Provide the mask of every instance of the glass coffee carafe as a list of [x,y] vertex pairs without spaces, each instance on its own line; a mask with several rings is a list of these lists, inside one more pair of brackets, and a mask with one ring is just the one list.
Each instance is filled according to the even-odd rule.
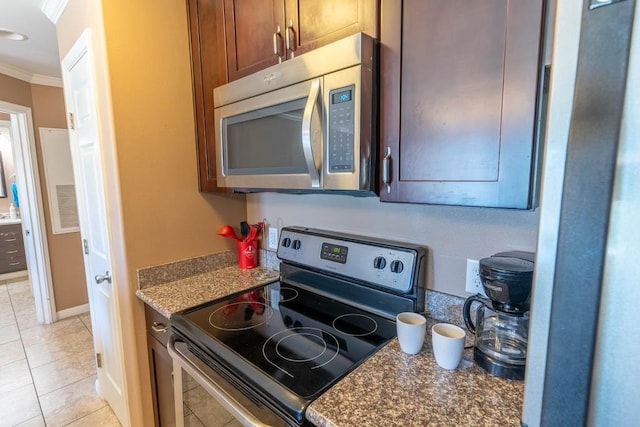
[[[494,309],[490,300],[476,295],[467,299],[463,309],[463,315],[466,326],[475,336],[474,361],[489,373],[503,378],[520,380],[524,378],[527,349],[529,316],[528,312],[517,314],[507,313]],[[475,315],[475,322],[472,321],[471,307],[475,303],[479,303]]]
[[[534,264],[534,254],[529,252],[512,251],[498,253],[479,261],[481,283],[488,298],[477,295],[467,298],[463,308],[463,315],[466,326],[475,336],[474,361],[492,375],[504,378],[520,380],[524,379],[527,350],[530,297],[531,293]],[[472,319],[472,306],[476,303],[475,324]]]

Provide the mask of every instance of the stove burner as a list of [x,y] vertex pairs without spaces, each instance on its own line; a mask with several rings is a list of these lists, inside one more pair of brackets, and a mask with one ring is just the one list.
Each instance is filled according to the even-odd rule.
[[[301,363],[309,365],[301,367],[313,370],[320,368],[334,360],[339,353],[339,343],[336,337],[318,328],[308,327],[295,327],[272,334],[263,345],[262,352],[266,361],[293,379],[292,369],[285,369],[288,362],[294,363],[298,371]],[[277,357],[283,360],[271,360]]]
[[279,302],[281,303],[290,301],[296,299],[300,293],[295,289],[287,287],[281,287],[280,290],[280,298]]
[[334,329],[346,335],[357,337],[369,335],[375,332],[378,328],[377,322],[372,318],[366,315],[349,313],[336,317],[333,321],[332,325]]
[[264,324],[273,316],[273,310],[264,303],[256,301],[242,301],[230,303],[218,308],[209,315],[209,324],[216,329],[228,331],[240,331],[254,328]]
[[[285,360],[292,362],[306,362],[317,359],[319,357],[328,349],[325,341],[316,335],[309,333],[300,333],[285,336],[276,343],[276,353]],[[287,356],[288,351],[286,347],[299,349],[299,351],[291,357]],[[307,346],[307,340],[317,343],[320,347],[318,348],[311,348]],[[280,348],[281,344],[283,346],[284,354],[281,353]],[[310,354],[312,350],[317,354],[312,354],[304,355],[308,351]]]

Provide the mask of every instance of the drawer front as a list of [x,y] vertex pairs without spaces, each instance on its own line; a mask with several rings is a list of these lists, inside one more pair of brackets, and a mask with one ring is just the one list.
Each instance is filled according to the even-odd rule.
[[27,270],[26,259],[24,256],[17,256],[19,257],[14,257],[6,259],[0,259],[0,273],[5,273],[24,270]]
[[160,341],[164,345],[166,346],[170,334],[170,330],[169,326],[170,324],[168,319],[152,308],[145,304],[145,312],[146,326],[147,332]]
[[0,246],[0,259],[9,259],[17,257],[24,257],[25,255],[24,249],[23,245],[19,245],[15,244],[15,245]]
[[0,243],[6,239],[18,238],[22,241],[22,228],[20,224],[11,224],[5,225],[0,226]]

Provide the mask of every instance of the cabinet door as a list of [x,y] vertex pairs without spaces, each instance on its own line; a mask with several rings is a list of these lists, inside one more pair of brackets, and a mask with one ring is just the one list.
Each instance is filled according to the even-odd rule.
[[381,200],[388,201],[521,208],[529,208],[533,165],[542,14],[542,0],[513,1],[495,0],[472,2],[465,0],[383,0],[381,31],[381,156],[390,155],[391,187],[381,186]]
[[191,51],[194,104],[199,175],[199,185],[200,191],[207,192],[218,191],[229,192],[229,189],[221,189],[217,187],[215,145],[213,88],[227,82],[226,51],[224,33],[224,18],[223,0],[187,0]]
[[279,57],[276,53],[284,58],[284,11],[283,0],[224,0],[226,39],[226,45],[228,56],[228,66],[229,80],[232,81],[278,63]]
[[298,55],[358,32],[363,32],[375,38],[378,38],[378,10],[379,0],[285,0],[286,8],[286,26],[285,37],[288,41],[287,46],[287,57]]
[[155,422],[156,426],[165,427],[176,425],[173,389],[172,372],[172,360],[165,346],[148,333],[147,338],[151,375],[154,410],[156,418]]
[[147,333],[147,340],[154,409],[156,426],[176,426],[175,415],[172,372],[172,360],[166,347],[169,337],[169,320],[148,305],[145,305],[145,321]]

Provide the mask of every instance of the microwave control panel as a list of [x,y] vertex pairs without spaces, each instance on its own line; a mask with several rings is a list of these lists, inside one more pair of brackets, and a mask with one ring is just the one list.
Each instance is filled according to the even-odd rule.
[[354,108],[355,103],[354,99],[355,85],[345,87],[331,90],[329,93],[328,145],[329,157],[329,173],[354,172],[354,117],[355,113]]

